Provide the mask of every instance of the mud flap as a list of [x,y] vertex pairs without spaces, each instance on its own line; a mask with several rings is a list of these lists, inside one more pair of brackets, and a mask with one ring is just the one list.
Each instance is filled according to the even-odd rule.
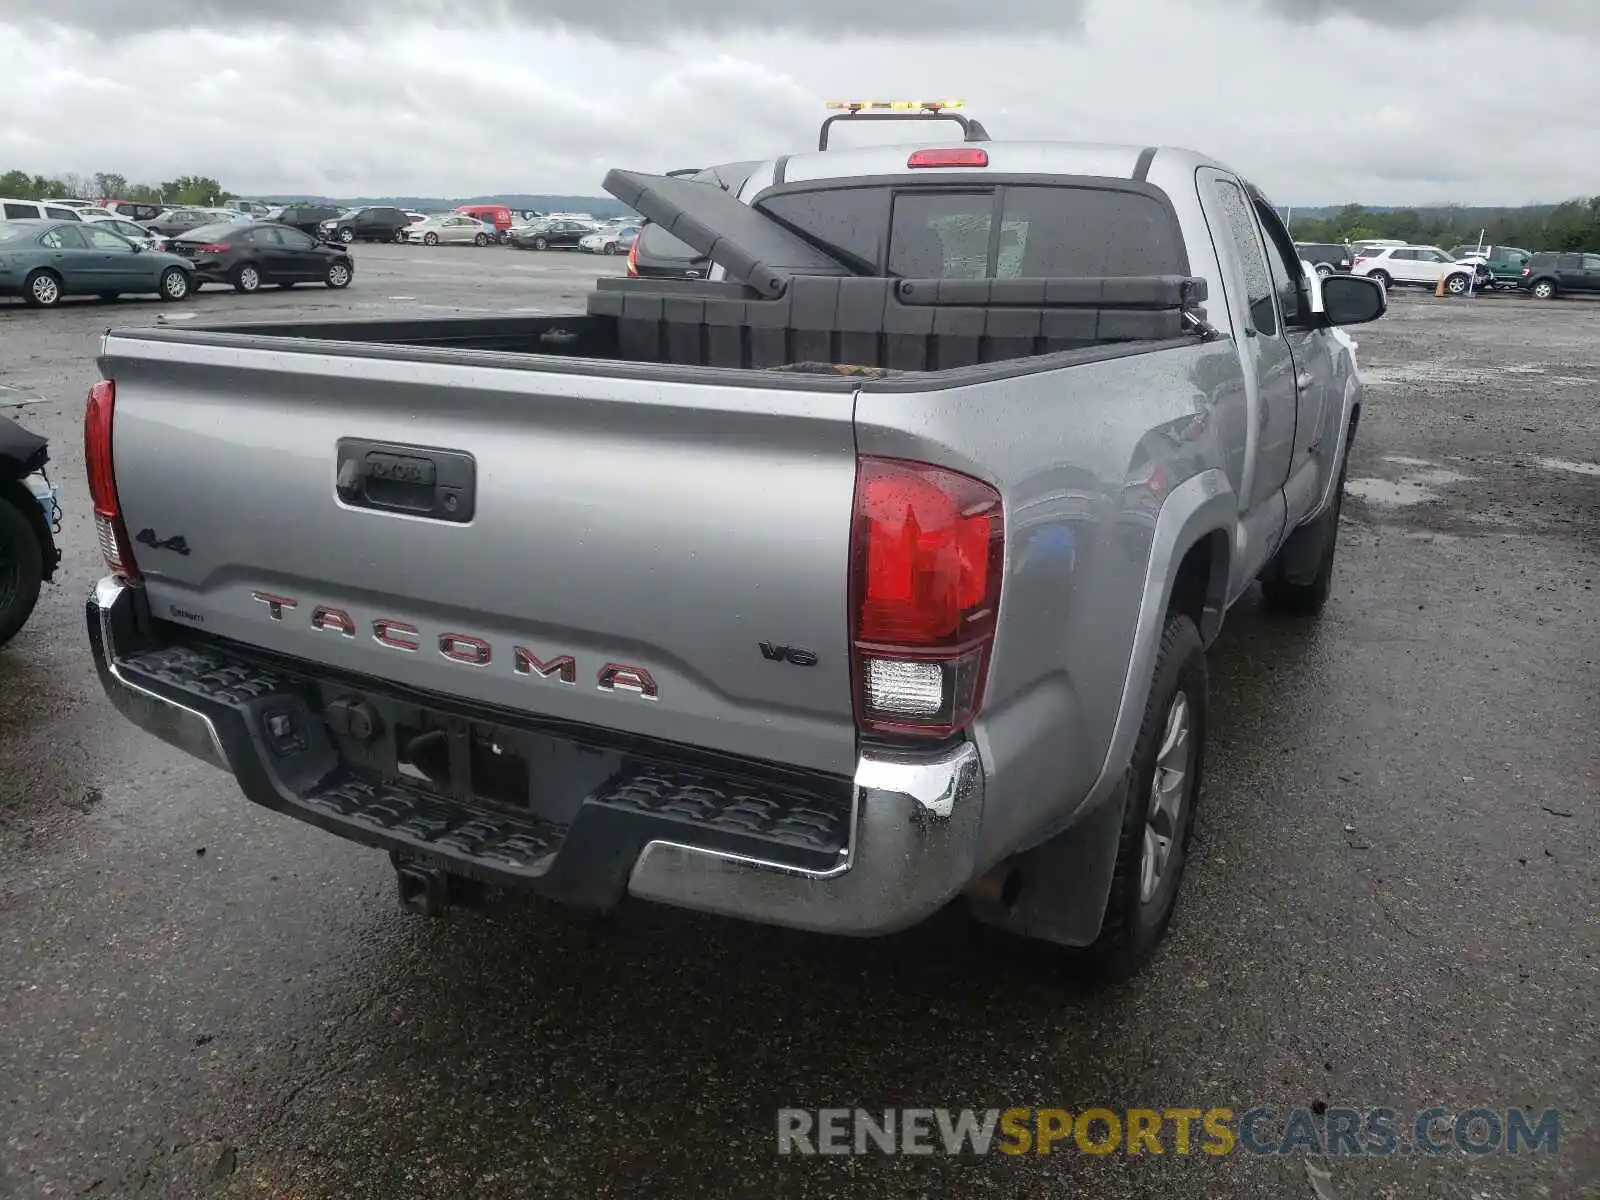
[[1030,938],[1071,947],[1090,946],[1098,936],[1103,922],[1116,862],[1128,785],[1127,771],[1122,780],[1093,810],[1081,813],[1071,826],[1045,843],[1011,860],[1007,874],[1020,882],[1012,898],[1004,888],[999,899],[970,899],[969,910],[975,920]]

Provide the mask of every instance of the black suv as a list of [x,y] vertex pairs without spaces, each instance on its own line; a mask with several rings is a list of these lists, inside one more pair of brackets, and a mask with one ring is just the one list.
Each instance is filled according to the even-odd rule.
[[[694,279],[706,278],[712,264],[691,247],[662,228],[647,222],[641,226],[628,260],[629,276],[647,278]],[[738,192],[758,164],[754,162],[741,162],[691,171],[676,171],[668,173],[720,187],[725,191]]]
[[275,223],[287,225],[298,229],[314,237],[319,236],[319,227],[323,221],[340,218],[342,210],[334,206],[310,204],[292,204],[284,207],[277,217]]
[[1522,271],[1518,286],[1538,299],[1553,299],[1565,293],[1600,293],[1600,254],[1573,252],[1540,252],[1534,254]]
[[348,244],[358,240],[365,241],[399,242],[404,240],[403,230],[412,222],[405,212],[393,206],[370,206],[359,208],[321,222],[315,234],[323,239]]
[[1353,262],[1350,248],[1340,244],[1328,244],[1296,243],[1296,248],[1302,260],[1309,262],[1320,276],[1326,277],[1335,273],[1349,273]]

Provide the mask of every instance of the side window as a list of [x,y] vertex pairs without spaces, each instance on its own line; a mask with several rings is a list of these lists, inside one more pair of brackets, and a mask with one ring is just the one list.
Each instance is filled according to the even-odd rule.
[[850,265],[871,274],[877,273],[882,253],[882,236],[889,223],[889,189],[874,187],[856,187],[775,194],[761,201],[758,208],[800,236]]
[[1239,185],[1230,180],[1216,179],[1213,184],[1227,228],[1243,270],[1247,302],[1255,331],[1266,336],[1275,336],[1278,331],[1273,294],[1273,284],[1251,207]]
[[248,241],[252,244],[260,246],[276,246],[282,243],[281,230],[268,226],[261,226],[247,231]]
[[47,206],[44,211],[47,218],[59,220],[81,220],[75,209]]
[[[1304,271],[1288,233],[1275,211],[1256,195],[1255,209],[1267,242],[1267,258],[1279,307],[1286,325],[1305,325],[1309,316],[1309,298],[1305,292]],[[1328,247],[1318,247],[1318,251],[1326,251]]]
[[281,229],[276,232],[282,244],[292,249],[307,250],[314,249],[318,244],[316,240],[298,230],[288,229]]
[[108,230],[101,228],[96,225],[88,225],[81,232],[92,249],[126,253],[131,253],[133,247],[125,239]]
[[1592,254],[1585,254],[1583,257],[1583,270],[1586,272],[1600,272],[1600,255]]
[[40,244],[52,249],[86,249],[87,245],[80,230],[76,228],[63,226],[49,231],[40,238]]
[[1560,255],[1557,264],[1556,269],[1560,271],[1577,271],[1582,269],[1582,255],[1573,253]]
[[38,213],[34,205],[12,202],[8,202],[3,205],[5,218],[9,220],[19,220],[37,218]]

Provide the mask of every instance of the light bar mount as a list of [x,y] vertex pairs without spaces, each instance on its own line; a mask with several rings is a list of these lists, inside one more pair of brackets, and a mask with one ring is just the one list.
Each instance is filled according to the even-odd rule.
[[940,121],[957,123],[961,128],[965,142],[985,142],[992,139],[981,123],[953,110],[962,108],[962,100],[948,101],[867,101],[829,102],[828,108],[838,110],[822,123],[819,138],[819,151],[827,151],[832,127],[839,122],[878,121]]

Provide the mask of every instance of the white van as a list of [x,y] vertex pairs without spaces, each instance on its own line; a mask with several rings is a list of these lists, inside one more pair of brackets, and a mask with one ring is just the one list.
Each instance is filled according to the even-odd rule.
[[47,201],[45,202],[0,198],[0,220],[52,219],[61,220],[82,220],[76,208]]

